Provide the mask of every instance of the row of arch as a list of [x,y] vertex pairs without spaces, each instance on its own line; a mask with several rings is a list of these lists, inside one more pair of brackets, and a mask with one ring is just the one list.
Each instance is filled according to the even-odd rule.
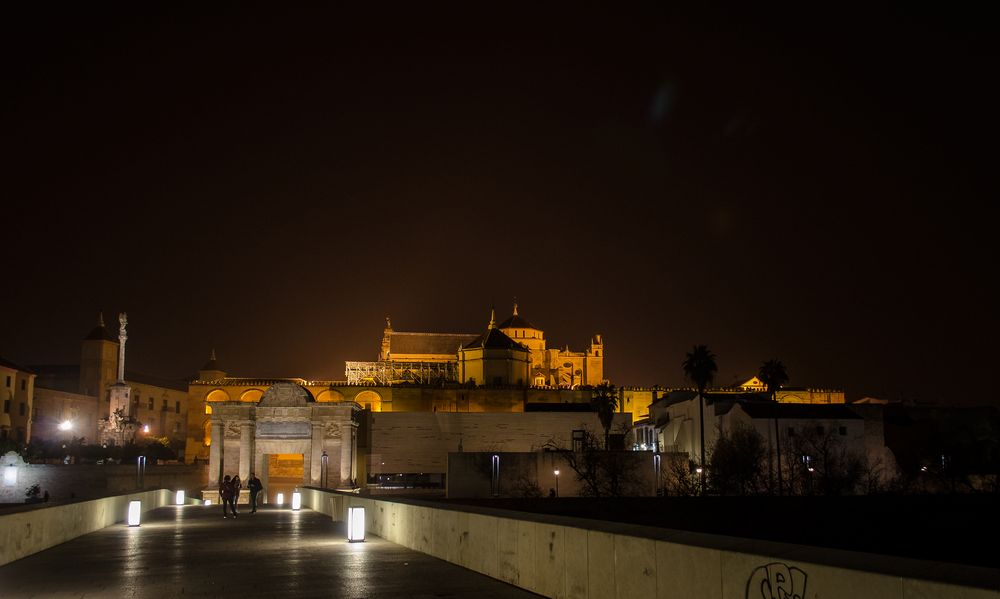
[[[366,390],[357,394],[353,400],[366,409],[374,411],[381,411],[382,398],[376,391]],[[229,392],[220,388],[216,388],[208,393],[205,398],[206,406],[206,415],[211,413],[210,403],[232,401],[233,399]],[[346,398],[340,391],[333,389],[324,389],[315,398],[316,402],[343,402]],[[254,388],[245,390],[239,394],[238,401],[250,403],[258,403],[264,394],[263,390]]]

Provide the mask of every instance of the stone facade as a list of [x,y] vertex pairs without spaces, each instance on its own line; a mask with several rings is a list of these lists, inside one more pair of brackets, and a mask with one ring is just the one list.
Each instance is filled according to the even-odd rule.
[[[270,455],[297,454],[303,457],[303,484],[318,486],[326,482],[329,486],[346,487],[356,476],[355,465],[357,449],[357,415],[361,408],[352,402],[317,402],[305,387],[291,382],[279,382],[268,387],[257,402],[237,401],[211,402],[208,490],[216,490],[223,475],[238,475],[245,481],[253,472],[267,484]],[[327,455],[327,473],[322,472],[323,454]]]
[[572,388],[604,383],[604,347],[601,335],[593,335],[589,347],[583,351],[573,351],[567,346],[562,349],[547,348],[544,331],[521,317],[515,304],[512,316],[495,326],[492,314],[489,327],[497,330],[527,351],[527,357],[518,353],[509,355],[494,351],[487,355],[480,351],[469,351],[478,339],[476,334],[396,332],[387,317],[377,362],[346,362],[346,378],[350,383],[389,384],[405,382],[431,383],[440,380],[490,386],[515,385]]
[[0,409],[0,439],[11,439],[21,442],[30,441],[31,433],[31,424],[32,404],[36,376],[33,371],[0,358],[0,400],[2,400],[2,409]]

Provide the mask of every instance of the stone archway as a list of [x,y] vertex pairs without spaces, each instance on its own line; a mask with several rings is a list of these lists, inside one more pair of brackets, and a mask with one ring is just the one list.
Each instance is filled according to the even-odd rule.
[[216,485],[220,474],[238,474],[244,481],[252,471],[263,480],[269,499],[274,500],[273,490],[266,479],[272,466],[286,475],[292,471],[291,480],[281,481],[293,487],[302,485],[340,487],[354,478],[357,441],[355,411],[358,407],[352,402],[317,402],[307,389],[297,383],[281,381],[268,387],[256,403],[236,400],[214,403],[211,416],[210,486]]

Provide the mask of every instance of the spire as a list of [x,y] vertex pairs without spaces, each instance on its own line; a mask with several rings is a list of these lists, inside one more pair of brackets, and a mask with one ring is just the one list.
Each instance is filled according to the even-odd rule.
[[387,315],[385,319],[386,323],[386,329],[388,330],[392,330],[391,324],[390,317]]
[[488,329],[494,329],[495,327],[495,308],[491,306],[491,314]]
[[103,312],[99,310],[98,326],[100,327],[104,327],[105,325],[103,317]]
[[518,308],[517,299],[515,296],[514,300],[513,311],[513,315],[516,316],[518,315]]

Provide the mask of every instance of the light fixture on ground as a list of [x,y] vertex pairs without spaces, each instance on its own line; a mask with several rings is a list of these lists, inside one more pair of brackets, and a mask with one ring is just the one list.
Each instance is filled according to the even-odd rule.
[[282,506],[284,501],[284,495],[282,492],[278,492],[276,498],[276,505],[278,506]]
[[133,500],[129,502],[128,513],[128,526],[132,527],[136,527],[140,526],[141,502],[138,500]]
[[559,478],[560,472],[559,468],[554,470],[555,482],[555,496],[558,497],[559,495]]
[[184,505],[185,501],[185,490],[179,490],[176,492],[175,501],[175,505]]
[[203,505],[207,506],[211,506],[212,505],[212,501],[209,499],[205,499]]
[[361,542],[365,541],[365,507],[348,507],[348,542]]
[[17,485],[18,475],[18,468],[14,464],[10,464],[5,468],[3,468],[3,486],[10,487]]
[[295,491],[292,495],[292,504],[291,506],[293,511],[298,511],[301,507],[301,492]]

